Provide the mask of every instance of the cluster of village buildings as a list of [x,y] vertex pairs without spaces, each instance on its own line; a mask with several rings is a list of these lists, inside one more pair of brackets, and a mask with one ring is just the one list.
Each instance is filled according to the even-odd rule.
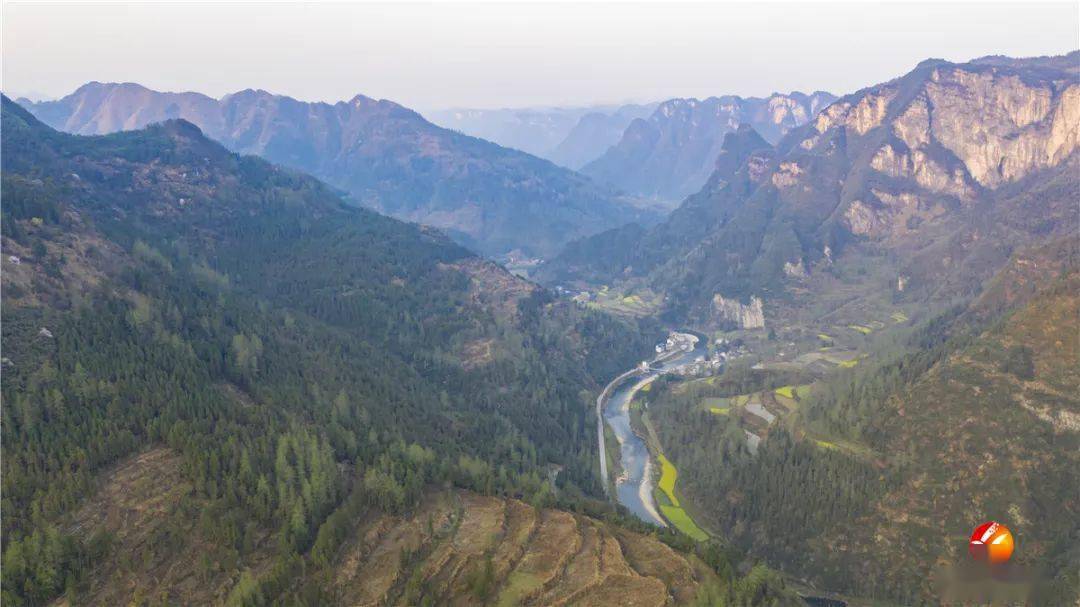
[[[714,374],[720,372],[728,361],[746,354],[746,348],[739,342],[733,342],[726,338],[721,337],[714,341],[711,353],[700,355],[690,362],[675,367],[670,371],[676,374],[686,376],[698,376]],[[654,346],[659,359],[663,358],[665,353],[687,352],[692,351],[699,339],[695,336],[683,333],[672,333],[665,342],[660,343]],[[643,370],[648,365],[643,361]]]
[[655,347],[656,355],[662,355],[666,353],[674,353],[679,351],[688,352],[693,350],[698,340],[696,336],[685,333],[671,332],[665,342],[658,343]]

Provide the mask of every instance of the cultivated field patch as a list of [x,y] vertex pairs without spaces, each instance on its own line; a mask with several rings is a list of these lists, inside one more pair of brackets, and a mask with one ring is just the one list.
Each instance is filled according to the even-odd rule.
[[657,454],[662,470],[658,488],[661,495],[659,502],[660,509],[665,518],[681,532],[697,541],[705,541],[710,536],[697,525],[681,506],[675,492],[675,487],[678,477],[677,468],[662,454]]

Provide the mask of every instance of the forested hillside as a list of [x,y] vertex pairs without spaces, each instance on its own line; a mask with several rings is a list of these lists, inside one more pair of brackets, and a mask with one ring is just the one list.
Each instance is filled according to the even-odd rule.
[[[585,515],[533,506],[516,499],[481,495],[473,491],[428,489],[414,506],[401,510],[374,500],[366,481],[359,483],[321,527],[309,552],[296,562],[300,569],[282,581],[291,587],[277,603],[316,605],[475,605],[487,604],[574,605],[623,605],[631,596],[633,604],[661,607],[674,597],[677,604],[715,605],[711,597],[734,604],[797,605],[798,600],[776,574],[759,565],[743,578],[735,578],[725,553],[712,549],[695,555],[669,547],[654,537]],[[154,603],[166,596],[174,604],[251,605],[275,601],[259,574],[274,566],[274,538],[255,530],[238,539],[215,534],[220,510],[199,494],[181,471],[181,458],[167,448],[157,448],[124,461],[104,475],[98,491],[72,514],[81,533],[96,538],[99,554],[80,584],[79,603],[106,605]]]
[[269,541],[274,564],[249,572],[267,600],[283,592],[331,514],[350,491],[392,512],[415,505],[428,482],[448,482],[482,491],[516,495],[543,506],[559,495],[598,494],[589,390],[636,358],[651,336],[604,316],[551,300],[547,293],[470,254],[436,232],[347,206],[321,183],[256,159],[232,154],[182,120],[109,136],[81,137],[54,132],[5,98],[3,102],[3,459],[4,603],[39,604],[62,593],[79,597],[85,571],[108,548],[106,539],[81,537],[68,516],[94,489],[101,470],[152,445],[166,445],[180,456],[182,476],[204,506],[206,533],[228,545],[233,563]]
[[845,96],[772,147],[749,129],[728,135],[710,182],[656,227],[628,226],[578,241],[533,275],[586,293],[581,299],[600,302],[648,294],[658,314],[718,337],[714,344],[738,358],[721,377],[658,381],[646,398],[649,421],[662,453],[679,472],[680,501],[696,522],[820,587],[910,604],[945,597],[948,570],[963,559],[967,533],[982,520],[1002,520],[1020,539],[1016,565],[1033,583],[1010,586],[1029,604],[1054,605],[1075,603],[1077,590],[1078,450],[1077,354],[1076,202],[1080,197],[1080,52],[1064,56],[1021,59],[990,57],[960,64],[928,59],[904,76]]
[[1075,544],[1080,508],[1075,489],[1080,485],[1080,404],[1075,387],[1080,384],[1078,242],[1074,237],[1018,253],[978,299],[880,345],[862,362],[799,391],[795,414],[769,427],[756,451],[746,444],[747,415],[738,413],[739,395],[762,389],[771,394],[777,384],[735,368],[717,381],[656,384],[650,395],[649,411],[667,455],[692,482],[680,486],[700,518],[752,551],[789,571],[830,588],[910,604],[946,595],[948,569],[964,562],[967,534],[982,520],[1005,521],[1020,543],[1015,566],[1027,570],[1027,583],[1010,587],[1026,604],[1059,605],[1075,602],[1078,585]]
[[244,90],[216,99],[197,93],[160,93],[133,83],[89,83],[60,100],[26,104],[33,114],[50,126],[71,133],[93,135],[140,128],[167,119],[184,119],[200,127],[206,134],[235,152],[259,155],[271,161],[310,174],[348,193],[353,202],[392,216],[437,227],[474,250],[493,256],[517,250],[533,255],[554,255],[566,241],[634,221],[653,222],[655,215],[637,208],[581,175],[525,153],[431,124],[419,114],[392,101],[372,99],[361,95],[335,103],[309,103],[259,90]]

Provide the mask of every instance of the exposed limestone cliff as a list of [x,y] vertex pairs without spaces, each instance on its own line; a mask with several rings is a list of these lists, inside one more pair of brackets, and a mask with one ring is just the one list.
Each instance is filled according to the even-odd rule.
[[756,182],[760,181],[761,177],[767,172],[771,157],[759,154],[751,155],[747,162],[747,170],[751,181]]
[[779,188],[786,188],[794,186],[798,182],[798,178],[803,172],[797,162],[785,162],[780,164],[778,170],[773,174],[772,179],[773,184]]
[[[907,301],[940,300],[976,292],[1013,245],[1075,229],[1076,176],[1080,174],[1080,50],[1067,56],[1020,59],[994,56],[956,65],[940,59],[925,60],[905,75],[839,99],[778,142],[773,148],[739,156],[739,168],[722,157],[706,188],[691,197],[662,224],[628,240],[627,248],[607,255],[594,245],[589,260],[577,253],[567,271],[603,281],[640,278],[656,292],[678,293],[671,310],[693,317],[746,325],[749,294],[769,295],[770,325],[787,321],[786,305],[818,297],[829,299],[840,292],[833,279],[857,285],[859,296],[879,296],[884,279]],[[881,257],[873,272],[852,276],[849,261],[869,254]],[[715,294],[746,295],[739,302]]]
[[865,134],[871,129],[880,125],[886,116],[889,104],[895,96],[895,90],[883,89],[880,93],[867,95],[856,105],[847,118],[847,125],[860,135]]
[[[875,169],[895,178],[914,179],[922,188],[968,200],[975,196],[974,184],[987,188],[996,188],[1040,170],[1060,164],[1080,146],[1080,85],[1074,79],[1025,79],[1014,73],[970,64],[959,66],[943,66],[930,71],[915,95],[899,96],[896,89],[888,85],[836,103],[821,113],[814,123],[816,131],[799,144],[804,149],[814,149],[821,134],[836,128],[846,128],[850,135],[864,136],[878,126],[887,126],[903,146],[884,140],[870,162]],[[936,150],[950,153],[957,166],[945,165]]]
[[808,276],[803,262],[800,258],[796,260],[785,262],[783,268],[784,274],[789,277],[794,278],[804,278]]
[[928,104],[924,95],[920,95],[893,123],[893,129],[896,135],[911,149],[917,149],[929,143],[930,125],[930,116]]
[[915,229],[925,221],[930,221],[943,215],[947,210],[940,203],[926,200],[911,192],[892,193],[876,189],[872,191],[875,200],[868,202],[857,200],[851,204],[844,215],[853,233],[874,238],[883,237],[900,237]]
[[787,96],[775,95],[768,99],[767,105],[772,123],[779,125],[789,122],[793,122],[796,124],[805,124],[809,119],[807,108],[800,104],[795,100]]
[[815,128],[819,133],[823,133],[832,128],[840,126],[850,129],[858,135],[864,135],[873,128],[880,125],[888,112],[890,103],[896,95],[896,90],[884,88],[876,92],[866,94],[857,103],[853,104],[849,101],[842,101],[835,103],[819,114],[815,123]]
[[951,195],[964,200],[970,200],[975,194],[968,182],[965,172],[959,166],[951,172],[919,149],[909,153],[898,151],[887,143],[876,153],[871,162],[872,167],[895,178],[911,178],[920,186],[933,192]]
[[[850,201],[842,215],[851,232],[873,238],[897,237],[946,213],[939,197],[951,197],[966,205],[975,204],[984,192],[1063,163],[1080,146],[1080,84],[1066,73],[1022,76],[1005,68],[972,64],[961,65],[928,65],[921,72],[921,79],[902,96],[892,84],[836,102],[817,117],[814,130],[799,144],[802,149],[813,150],[830,129],[845,129],[848,137],[868,136],[861,145],[873,145],[870,168],[899,182],[887,192],[875,189],[872,196],[865,193]],[[789,186],[794,182],[783,162],[772,178],[777,187]]]
[[843,124],[843,121],[851,107],[851,103],[846,101],[840,101],[835,103],[819,114],[814,124],[818,133],[824,133],[834,126]]
[[1080,85],[1053,82],[1031,86],[1015,75],[1002,76],[992,71],[972,72],[957,68],[934,70],[926,90],[932,113],[930,135],[961,159],[974,179],[984,186],[992,188],[1025,176],[1036,170],[1056,165],[1076,149],[1080,135]]
[[743,329],[764,328],[765,322],[763,308],[763,301],[757,297],[751,297],[749,304],[743,304],[735,299],[727,299],[717,292],[713,299],[714,310],[717,317],[723,320],[735,322]]

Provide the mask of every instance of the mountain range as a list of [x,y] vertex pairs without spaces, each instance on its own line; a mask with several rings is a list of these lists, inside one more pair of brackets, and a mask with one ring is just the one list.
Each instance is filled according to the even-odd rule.
[[[1080,232],[1080,50],[1064,56],[923,61],[906,74],[835,99],[827,93],[669,100],[654,107],[580,109],[578,114],[505,118],[549,134],[521,135],[571,165],[611,143],[581,174],[533,156],[432,124],[405,107],[360,96],[337,104],[306,103],[256,90],[214,99],[197,93],[159,93],[137,85],[91,83],[57,102],[1,102],[2,290],[3,561],[0,598],[5,604],[443,605],[765,605],[832,604],[982,603],[981,594],[1001,591],[1018,604],[1065,605],[1080,599]],[[691,329],[709,356],[651,377],[625,400],[627,422],[657,469],[652,495],[670,526],[647,525],[605,498],[599,468],[621,468],[622,449],[600,454],[597,418],[608,380],[632,375],[672,326]],[[986,519],[1008,525],[1018,544],[1007,573],[968,584],[967,536]],[[486,258],[511,252],[545,256],[526,281]],[[664,219],[640,209],[641,200],[682,200]]]
[[583,107],[502,108],[498,109],[463,108],[439,109],[426,111],[424,115],[435,124],[496,143],[503,146],[520,150],[544,158],[564,139],[583,116],[605,108]]
[[311,174],[347,192],[356,203],[393,216],[441,228],[459,242],[491,256],[518,250],[528,255],[552,255],[568,240],[636,220],[652,221],[653,216],[576,173],[531,155],[435,126],[415,112],[389,101],[357,96],[345,103],[308,103],[263,91],[246,90],[216,99],[197,93],[162,93],[134,84],[106,84],[93,82],[58,100],[23,105],[52,127],[76,134],[101,134],[138,128],[175,117],[187,120],[233,151],[256,155]]
[[647,104],[604,105],[565,108],[465,109],[433,110],[425,114],[436,124],[496,143],[503,146],[518,149],[575,170],[599,156],[618,140],[626,126],[635,118],[648,116],[657,105]]
[[[774,147],[749,127],[727,134],[709,182],[661,224],[648,229],[630,226],[575,242],[542,270],[546,280],[600,282],[625,279],[669,294],[669,311],[684,318],[719,322],[717,299],[748,301],[752,296],[765,299],[766,314],[803,305],[792,293],[807,289],[836,294],[843,282],[861,283],[869,293],[890,287],[901,299],[947,299],[976,292],[1017,247],[1071,230],[1070,197],[1075,186],[1078,97],[1075,55],[1037,60],[980,59],[963,65],[928,59],[903,77],[840,98],[804,127],[792,131]],[[874,271],[859,278],[844,275],[846,261],[875,260]]]
[[746,576],[734,574],[733,553],[694,546],[672,532],[650,530],[601,502],[590,391],[635,360],[660,332],[653,324],[630,324],[562,300],[454,243],[440,232],[347,204],[338,192],[309,176],[228,150],[182,118],[102,136],[77,136],[55,131],[3,96],[3,400],[3,602],[10,605],[143,603],[147,599],[180,604],[613,604],[631,593],[641,605],[687,604],[718,593],[751,605],[798,605],[798,598],[775,573],[759,565]]
[[964,63],[927,59],[905,75],[844,96],[773,145],[747,124],[727,135],[708,183],[656,227],[627,226],[572,243],[534,275],[577,292],[606,293],[604,301],[634,298],[656,302],[653,313],[745,345],[757,355],[750,363],[733,362],[721,377],[655,383],[648,397],[649,425],[669,462],[690,479],[679,498],[695,512],[695,520],[806,581],[860,596],[911,604],[950,597],[950,569],[966,563],[966,534],[982,520],[1002,520],[1027,546],[1017,561],[1033,582],[1005,588],[1029,604],[1070,604],[1076,600],[1076,553],[1068,539],[1077,533],[1077,380],[1077,203],[1080,189],[1080,54],[1022,59],[987,57]]
[[752,126],[767,140],[774,143],[789,131],[807,123],[822,109],[836,98],[830,93],[818,92],[809,95],[794,92],[790,94],[774,94],[767,98],[743,98],[735,96],[711,97],[704,100],[677,98],[664,101],[646,118],[638,118],[629,123],[619,140],[603,154],[582,167],[582,172],[601,182],[634,194],[665,200],[678,200],[699,190],[706,182],[723,142],[724,135],[744,124]]
[[658,104],[629,104],[606,111],[592,111],[582,116],[561,142],[545,156],[557,164],[578,170],[590,162],[600,157],[612,146],[620,140],[625,130],[633,120],[649,116],[655,109]]

